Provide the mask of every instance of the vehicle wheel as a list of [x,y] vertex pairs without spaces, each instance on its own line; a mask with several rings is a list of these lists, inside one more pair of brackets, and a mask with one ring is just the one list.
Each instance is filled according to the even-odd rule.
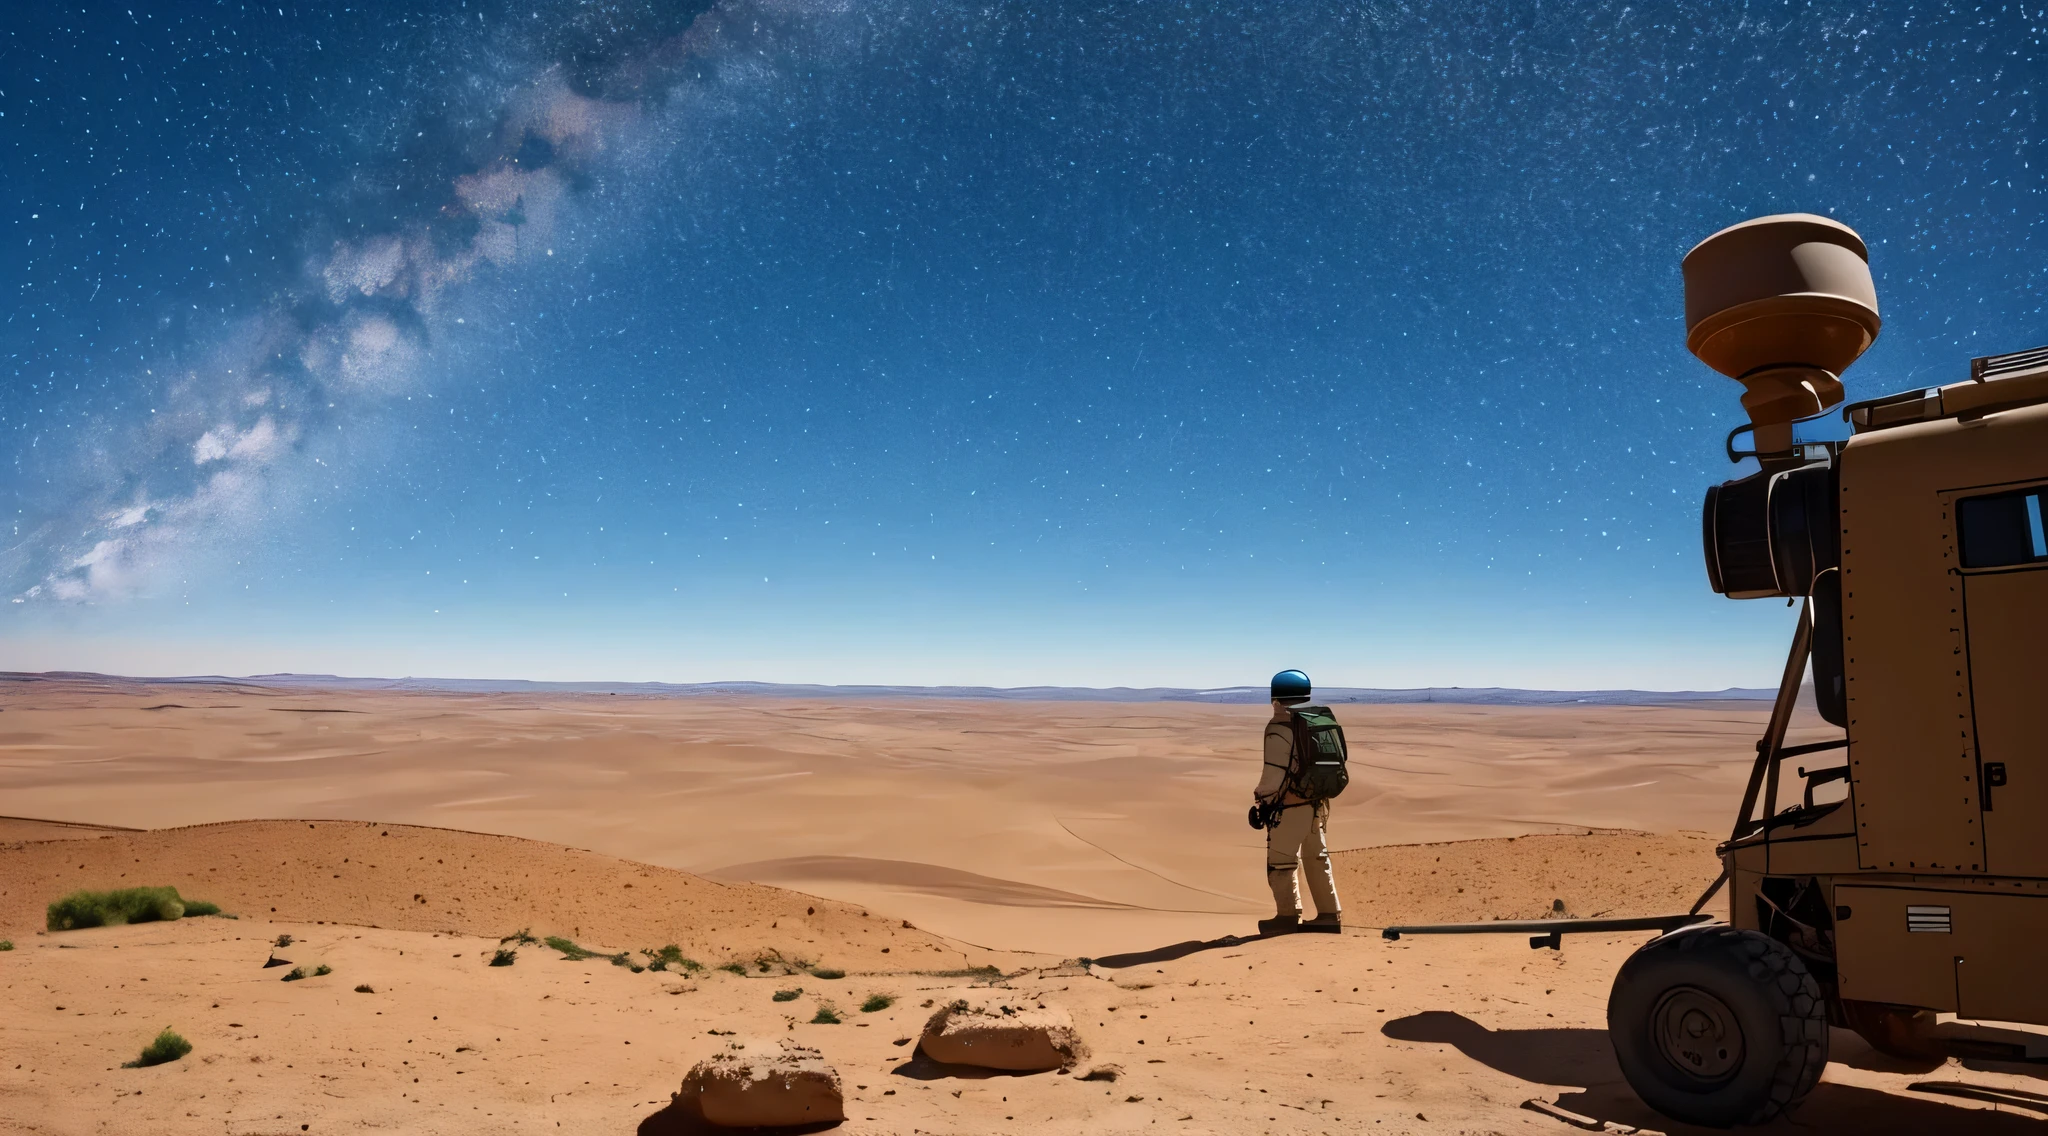
[[1825,1007],[1819,987],[1802,961],[1788,947],[1755,931],[1718,926],[1684,930],[1652,941],[1629,958],[1616,976],[1607,1009],[1610,1034],[1623,1074],[1642,1100],[1661,1113],[1688,1123],[1720,1127],[1766,1122],[1797,1104],[1816,1084],[1828,1058]]
[[1875,1050],[1889,1057],[1912,1063],[1923,1072],[1942,1065],[1947,1056],[1946,1048],[1931,1032],[1936,1022],[1936,1014],[1932,1010],[1853,1000],[1842,1000],[1840,1004],[1842,1020]]

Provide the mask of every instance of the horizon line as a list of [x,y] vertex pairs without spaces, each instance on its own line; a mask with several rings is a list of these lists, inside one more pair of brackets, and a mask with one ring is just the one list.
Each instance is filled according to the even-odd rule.
[[[1158,686],[1093,687],[1040,684],[1007,687],[971,685],[780,683],[738,679],[688,683],[589,680],[585,681],[432,677],[422,676],[378,677],[286,672],[239,676],[217,675],[131,676],[88,671],[0,672],[0,683],[67,681],[112,684],[239,685],[273,689],[315,689],[406,692],[691,695],[738,694],[777,697],[879,697],[1065,701],[1251,703],[1267,701],[1268,691],[1264,686],[1194,687]],[[1441,702],[1475,704],[1640,704],[1773,700],[1778,692],[1771,688],[1726,687],[1717,690],[1563,689],[1448,686],[1402,687],[1323,687],[1314,698],[1331,703],[1421,704]]]

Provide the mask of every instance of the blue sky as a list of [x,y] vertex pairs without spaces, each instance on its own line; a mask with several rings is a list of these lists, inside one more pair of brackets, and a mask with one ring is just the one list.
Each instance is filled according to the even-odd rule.
[[0,668],[162,673],[301,671],[554,679],[1228,685],[1301,665],[1326,684],[1688,688],[1770,684],[1790,625],[1783,605],[1711,596],[1699,562],[1697,507],[1705,485],[1737,473],[1719,453],[1740,391],[1684,354],[1678,259],[1695,240],[1749,215],[1799,210],[1838,216],[1870,241],[1886,331],[1847,380],[1852,398],[1965,378],[1969,357],[2043,343],[2042,5],[1357,3],[1076,5],[733,2],[717,6],[459,2],[421,6],[92,5],[0,15],[0,233],[18,252],[0,266],[0,450],[6,461]]

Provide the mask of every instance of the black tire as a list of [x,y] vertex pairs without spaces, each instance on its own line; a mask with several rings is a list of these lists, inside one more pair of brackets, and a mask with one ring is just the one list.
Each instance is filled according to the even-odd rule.
[[1802,961],[1788,947],[1755,931],[1719,926],[1685,930],[1653,941],[1628,958],[1616,976],[1608,1006],[1609,1031],[1623,1074],[1642,1100],[1660,1113],[1688,1123],[1717,1127],[1764,1123],[1797,1105],[1815,1086],[1827,1061],[1827,1023],[1821,990]]

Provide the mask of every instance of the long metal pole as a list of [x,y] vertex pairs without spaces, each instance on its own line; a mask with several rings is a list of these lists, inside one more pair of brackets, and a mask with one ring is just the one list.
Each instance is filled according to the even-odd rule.
[[1778,759],[1810,654],[1812,640],[1811,597],[1803,604],[1767,730],[1757,744],[1757,757],[1730,840],[1739,839],[1752,829],[1751,814],[1757,803],[1759,789],[1763,789],[1764,811],[1758,823],[1766,822],[1775,813],[1778,779]]

